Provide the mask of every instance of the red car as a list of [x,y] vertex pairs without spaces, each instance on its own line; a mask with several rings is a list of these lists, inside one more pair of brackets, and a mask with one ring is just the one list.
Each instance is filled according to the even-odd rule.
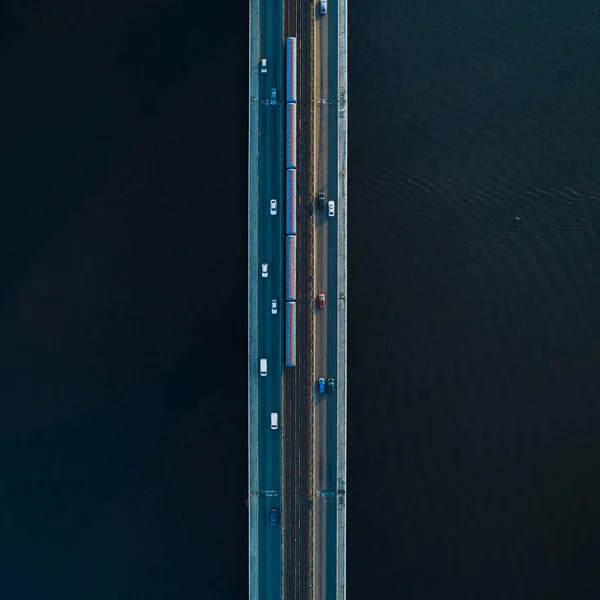
[[326,303],[325,294],[321,293],[318,296],[319,308],[323,309],[324,307],[325,309]]

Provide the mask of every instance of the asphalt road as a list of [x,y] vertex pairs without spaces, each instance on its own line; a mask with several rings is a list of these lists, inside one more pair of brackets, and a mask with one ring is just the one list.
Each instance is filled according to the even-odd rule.
[[[334,200],[336,204],[336,217],[327,217],[327,207],[323,210],[315,209],[315,293],[326,293],[326,309],[315,308],[314,335],[315,344],[314,359],[315,378],[334,378],[337,371],[337,334],[336,330],[337,306],[337,106],[334,102],[337,90],[337,1],[329,0],[327,16],[320,15],[318,1],[315,8],[315,93],[317,101],[315,107],[315,197],[321,192],[325,192],[327,201]],[[335,598],[336,586],[336,449],[337,396],[328,394],[320,395],[315,385],[314,406],[314,480],[316,497],[314,503],[314,598],[321,600]]]
[[[258,420],[259,506],[258,551],[259,599],[282,599],[282,427],[285,421],[282,414],[285,299],[283,287],[285,191],[284,164],[285,134],[285,47],[282,3],[260,2],[259,58],[267,58],[268,72],[259,76],[258,197],[258,267],[256,275],[258,304],[258,344],[257,371],[260,358],[268,359],[268,376],[258,378]],[[314,499],[314,599],[334,598],[336,590],[336,394],[320,395],[314,385],[314,483],[316,495]],[[315,91],[318,101],[314,108],[314,184],[313,197],[324,190],[327,200],[337,201],[337,108],[335,101],[337,84],[337,1],[330,0],[329,15],[322,17],[315,5]],[[314,312],[314,382],[308,382],[309,390],[319,377],[335,377],[337,370],[337,219],[327,217],[327,209],[320,210],[315,201],[314,236],[314,297],[308,301]],[[306,523],[307,490],[302,485],[297,489],[293,515],[288,515],[291,537],[289,543],[305,545],[302,523]],[[299,413],[293,418],[295,444],[289,453],[291,461],[299,460],[299,478],[306,476],[306,460],[301,451],[307,441],[297,433],[304,430],[309,417]],[[294,594],[303,597],[309,583],[301,566],[306,559],[307,548],[297,548],[290,554],[295,572],[293,579]],[[294,391],[298,407],[306,408],[306,382]],[[305,201],[299,208],[299,241],[308,219]],[[309,373],[299,351],[297,370],[302,380]],[[317,293],[326,293],[327,307],[319,310],[315,301]],[[278,412],[280,429],[270,430],[270,412]],[[279,511],[278,527],[270,526],[270,512],[274,507]],[[269,215],[269,200],[275,198],[278,204],[277,216]],[[271,88],[277,88],[278,104],[270,105]],[[259,270],[262,263],[268,263],[269,277],[263,278]],[[278,300],[278,314],[271,314],[271,299]],[[299,328],[307,321],[306,314],[299,311]],[[299,260],[299,290],[307,290],[300,277],[301,265]],[[306,177],[305,169],[299,167],[299,176]],[[260,60],[256,67],[260,72]]]
[[[259,75],[259,105],[258,216],[258,244],[259,270],[256,274],[258,289],[258,341],[259,352],[256,368],[259,370],[258,358],[267,358],[269,371],[266,377],[259,377],[258,397],[259,413],[259,440],[258,444],[260,504],[259,517],[259,598],[267,600],[281,600],[282,565],[281,548],[281,429],[273,431],[270,427],[270,412],[277,412],[281,417],[282,393],[283,345],[282,341],[285,300],[283,293],[283,224],[285,205],[284,189],[283,156],[285,134],[284,127],[285,55],[283,36],[283,4],[260,2],[260,58],[267,58],[267,73]],[[270,512],[273,507],[279,511],[279,524],[275,527],[270,526]],[[276,198],[278,205],[277,216],[270,215],[269,204],[271,198]],[[270,105],[271,88],[277,88],[278,104]],[[269,275],[266,279],[261,276],[260,266],[263,262],[268,264]],[[271,299],[278,300],[278,314],[271,314]],[[255,66],[260,72],[260,63]]]

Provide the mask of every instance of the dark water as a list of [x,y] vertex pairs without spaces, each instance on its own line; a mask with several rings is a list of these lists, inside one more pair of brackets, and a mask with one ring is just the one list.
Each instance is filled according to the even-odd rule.
[[[599,96],[600,19],[594,2],[502,2],[359,0],[351,4],[350,104],[350,324],[348,600],[367,598],[557,599],[598,597],[600,424],[599,394],[600,318]],[[55,3],[45,1],[4,4],[0,38],[3,76],[2,213],[0,220],[0,585],[3,600],[247,598],[246,443],[246,217],[247,3],[240,0],[225,7],[190,1]]]
[[2,17],[3,106],[0,325],[0,591],[1,599],[66,600],[240,598],[247,596],[246,443],[246,273],[247,14],[245,1],[225,14],[200,2],[11,2]]
[[424,599],[437,598],[595,598],[599,596],[600,419],[598,358],[600,354],[600,193],[599,98],[600,21],[593,2],[441,2],[363,2],[353,3],[351,24],[350,243],[349,527],[348,568],[349,599],[371,597]]

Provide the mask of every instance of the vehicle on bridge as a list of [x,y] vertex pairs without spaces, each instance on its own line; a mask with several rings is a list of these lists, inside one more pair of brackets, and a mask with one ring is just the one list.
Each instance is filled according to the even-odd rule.
[[267,374],[267,360],[266,358],[262,358],[261,360],[260,358],[260,375],[262,376],[266,376]]
[[334,217],[335,215],[335,204],[333,200],[330,200],[328,203],[328,216],[330,217]]
[[267,59],[265,58],[264,57],[261,61],[261,73],[265,74],[266,72],[267,74]]
[[296,169],[296,164],[297,124],[297,119],[296,104],[289,103],[286,107],[286,169]]
[[296,236],[292,235],[288,235],[286,238],[286,285],[285,283],[286,297],[286,301],[296,301],[296,259],[297,255],[296,250]]
[[325,207],[325,193],[319,193],[318,198],[319,203],[319,207],[320,209],[324,209]]
[[278,524],[279,517],[277,508],[272,508],[270,512],[270,525],[275,528]]
[[278,303],[277,299],[272,299],[271,304],[271,314],[277,314],[278,310]]
[[323,378],[319,378],[318,382],[319,392],[320,394],[324,394],[325,392],[325,379]]
[[296,171],[293,169],[286,169],[286,235],[296,235],[297,217],[297,180]]
[[278,429],[278,413],[276,412],[272,412],[271,415],[271,429],[274,430]]
[[322,15],[326,15],[327,13],[327,1],[325,0],[321,0],[320,3],[320,14]]
[[297,96],[296,71],[297,62],[296,41],[296,37],[288,37],[286,40],[286,62],[287,66],[286,75],[286,103],[296,103]]
[[296,349],[297,345],[296,334],[297,329],[296,304],[293,300],[286,303],[285,310],[285,326],[286,330],[285,339],[285,362],[286,366],[292,367],[296,365]]
[[328,394],[334,394],[335,392],[335,381],[333,378],[329,378],[327,382],[327,388]]
[[271,93],[271,99],[270,101],[271,105],[275,105],[277,102],[277,92],[276,88],[272,88]]
[[264,278],[268,277],[268,263],[262,263],[261,270],[261,274],[263,278]]
[[271,199],[270,202],[270,214],[272,215],[276,215],[277,213],[277,200],[275,199]]
[[326,300],[325,295],[324,293],[320,293],[318,296],[318,298],[319,308],[324,309],[326,305]]

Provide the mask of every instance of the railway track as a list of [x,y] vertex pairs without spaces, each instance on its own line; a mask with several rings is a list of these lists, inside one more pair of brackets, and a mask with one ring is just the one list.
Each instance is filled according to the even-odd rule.
[[312,274],[309,270],[310,242],[310,223],[309,204],[312,200],[309,185],[310,102],[309,35],[311,4],[309,0],[286,0],[286,37],[296,37],[298,41],[298,142],[297,155],[298,159],[297,178],[298,185],[297,232],[297,358],[296,367],[287,369],[284,383],[285,397],[283,457],[284,455],[284,477],[283,550],[284,554],[283,583],[283,597],[287,600],[306,600],[310,599],[309,538],[309,423],[310,416],[309,403],[311,384],[310,346],[312,321]]

